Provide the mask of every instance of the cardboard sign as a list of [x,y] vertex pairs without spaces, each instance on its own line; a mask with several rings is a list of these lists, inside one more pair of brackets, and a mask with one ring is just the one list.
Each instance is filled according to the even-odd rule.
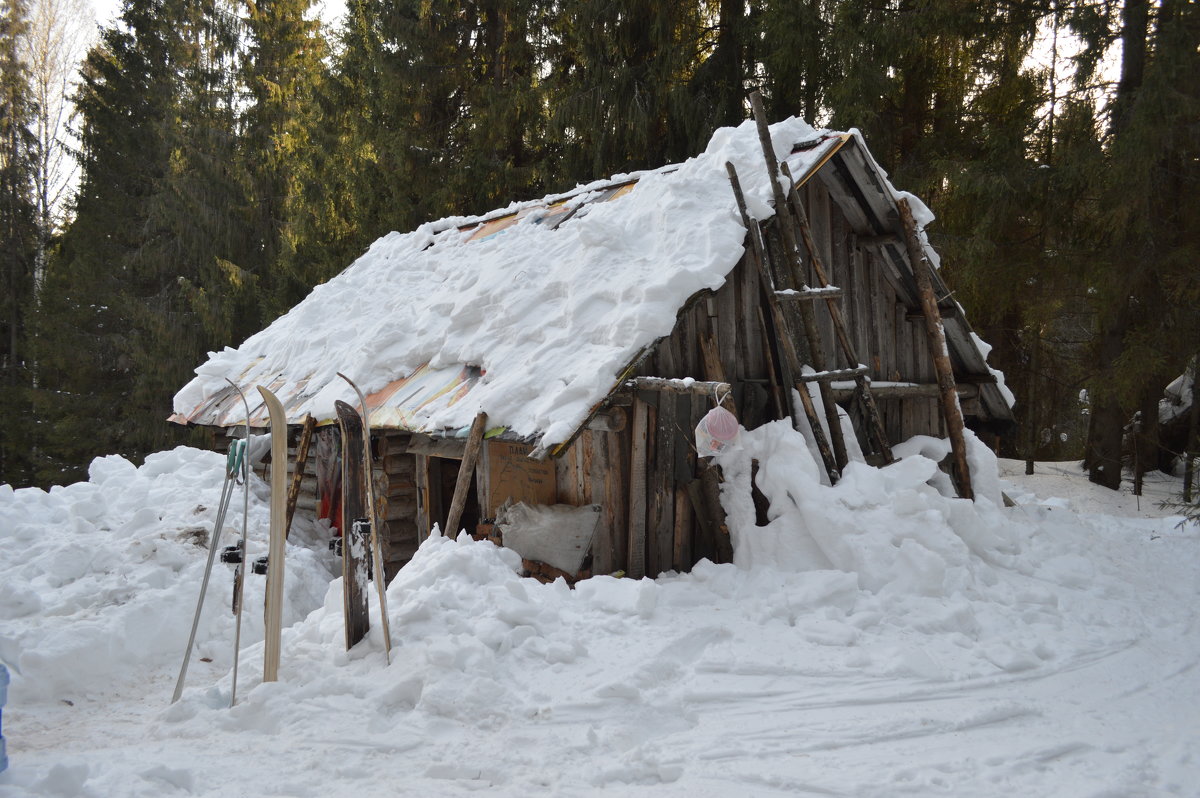
[[487,485],[486,513],[488,517],[494,518],[499,507],[507,500],[534,505],[547,505],[556,503],[555,467],[552,460],[539,461],[528,458],[534,447],[525,444],[499,441],[486,441],[485,446]]

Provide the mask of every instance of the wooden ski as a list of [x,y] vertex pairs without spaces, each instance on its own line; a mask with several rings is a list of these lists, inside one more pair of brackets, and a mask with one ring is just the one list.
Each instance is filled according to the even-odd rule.
[[370,544],[374,575],[374,581],[380,604],[380,620],[384,638],[385,662],[390,666],[391,639],[381,538],[383,521],[376,509],[375,494],[375,485],[369,414],[365,396],[357,384],[339,371],[337,375],[347,382],[354,390],[358,398],[363,432],[365,489],[367,502],[368,516],[371,522]]
[[270,530],[265,604],[264,682],[277,681],[281,650],[282,609],[285,568],[285,534],[287,479],[287,426],[284,408],[273,392],[258,385],[269,412],[271,436],[271,483]]
[[362,464],[364,455],[361,417],[356,410],[348,404],[339,400],[335,402],[342,443],[342,517],[341,521],[343,568],[343,587],[346,649],[350,649],[365,637],[369,629],[368,588],[369,581],[368,550],[366,538],[369,533],[369,522],[365,519],[364,484]]

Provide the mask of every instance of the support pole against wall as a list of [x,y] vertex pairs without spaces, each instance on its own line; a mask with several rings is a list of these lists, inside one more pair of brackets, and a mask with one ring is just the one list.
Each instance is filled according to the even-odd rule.
[[457,528],[462,516],[486,426],[487,413],[479,412],[475,418],[469,432],[463,458],[460,465],[446,527],[442,534],[452,537],[457,536]]
[[941,316],[933,289],[930,264],[918,236],[915,222],[907,200],[899,199],[897,205],[903,229],[906,248],[921,300],[927,335],[927,339],[937,377],[942,407],[951,444],[960,496],[974,500],[966,453],[964,424]]
[[286,538],[290,533],[290,528],[296,508],[315,424],[315,418],[310,414],[306,414],[296,452],[292,480],[288,489],[284,533]]

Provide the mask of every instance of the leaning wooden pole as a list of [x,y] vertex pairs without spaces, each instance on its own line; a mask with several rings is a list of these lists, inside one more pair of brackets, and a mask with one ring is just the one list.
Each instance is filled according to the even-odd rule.
[[315,418],[310,414],[306,414],[300,438],[297,446],[293,476],[287,493],[286,512],[284,531],[285,540],[290,533],[290,529],[296,508],[315,424]]
[[[799,259],[799,241],[780,181],[780,166],[776,158],[760,93],[755,91],[750,98],[763,154],[772,188],[778,226],[783,238],[787,259],[792,272],[798,279],[803,272],[803,265]],[[821,381],[818,385],[838,470],[846,465],[847,457],[839,413],[827,382]],[[809,303],[803,302],[799,308],[807,342],[812,367],[818,372],[824,372],[826,368],[823,349],[816,323],[814,312]],[[833,482],[838,478],[831,476]]]
[[923,246],[919,241],[915,222],[907,200],[901,198],[897,203],[907,251],[920,296],[929,346],[937,378],[942,407],[951,443],[960,496],[969,499],[974,499],[966,453],[963,418],[950,359],[942,320],[933,289],[930,265]]
[[475,418],[468,435],[463,458],[460,465],[446,527],[442,533],[452,538],[457,536],[458,527],[465,505],[486,426],[486,413],[480,411]]

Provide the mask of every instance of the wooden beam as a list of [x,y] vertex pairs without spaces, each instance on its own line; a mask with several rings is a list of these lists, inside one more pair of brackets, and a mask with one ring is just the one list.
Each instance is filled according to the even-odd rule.
[[464,456],[466,445],[464,439],[456,438],[434,437],[419,433],[414,433],[409,443],[408,449],[409,453],[456,459],[460,459]]
[[[872,382],[871,391],[873,396],[878,399],[935,398],[940,397],[940,388],[936,383],[879,385]],[[839,402],[852,399],[858,388],[844,388],[832,385],[832,390],[835,400]],[[957,390],[960,400],[971,400],[978,397],[978,387],[971,385],[963,385],[959,384]]]
[[834,370],[801,375],[797,381],[803,383],[810,383],[814,382],[823,383],[858,378],[869,373],[869,368],[865,366],[861,365],[855,368]]
[[841,288],[833,286],[823,288],[789,289],[780,290],[775,292],[777,299],[783,301],[816,300],[823,299],[836,299],[844,296]]
[[906,247],[924,311],[927,340],[937,378],[943,414],[951,444],[961,497],[974,500],[967,459],[963,419],[941,317],[932,285],[931,268],[922,245],[918,238],[916,225],[907,199],[900,199],[897,204],[905,236]]
[[487,413],[479,412],[475,418],[469,432],[458,474],[444,534],[450,537],[457,537],[458,525],[462,516],[486,426]]
[[731,386],[727,383],[723,382],[675,379],[643,376],[635,378],[626,382],[626,386],[637,390],[654,391],[673,394],[694,394],[706,396],[714,399],[714,403],[722,403],[726,396],[731,395]]

